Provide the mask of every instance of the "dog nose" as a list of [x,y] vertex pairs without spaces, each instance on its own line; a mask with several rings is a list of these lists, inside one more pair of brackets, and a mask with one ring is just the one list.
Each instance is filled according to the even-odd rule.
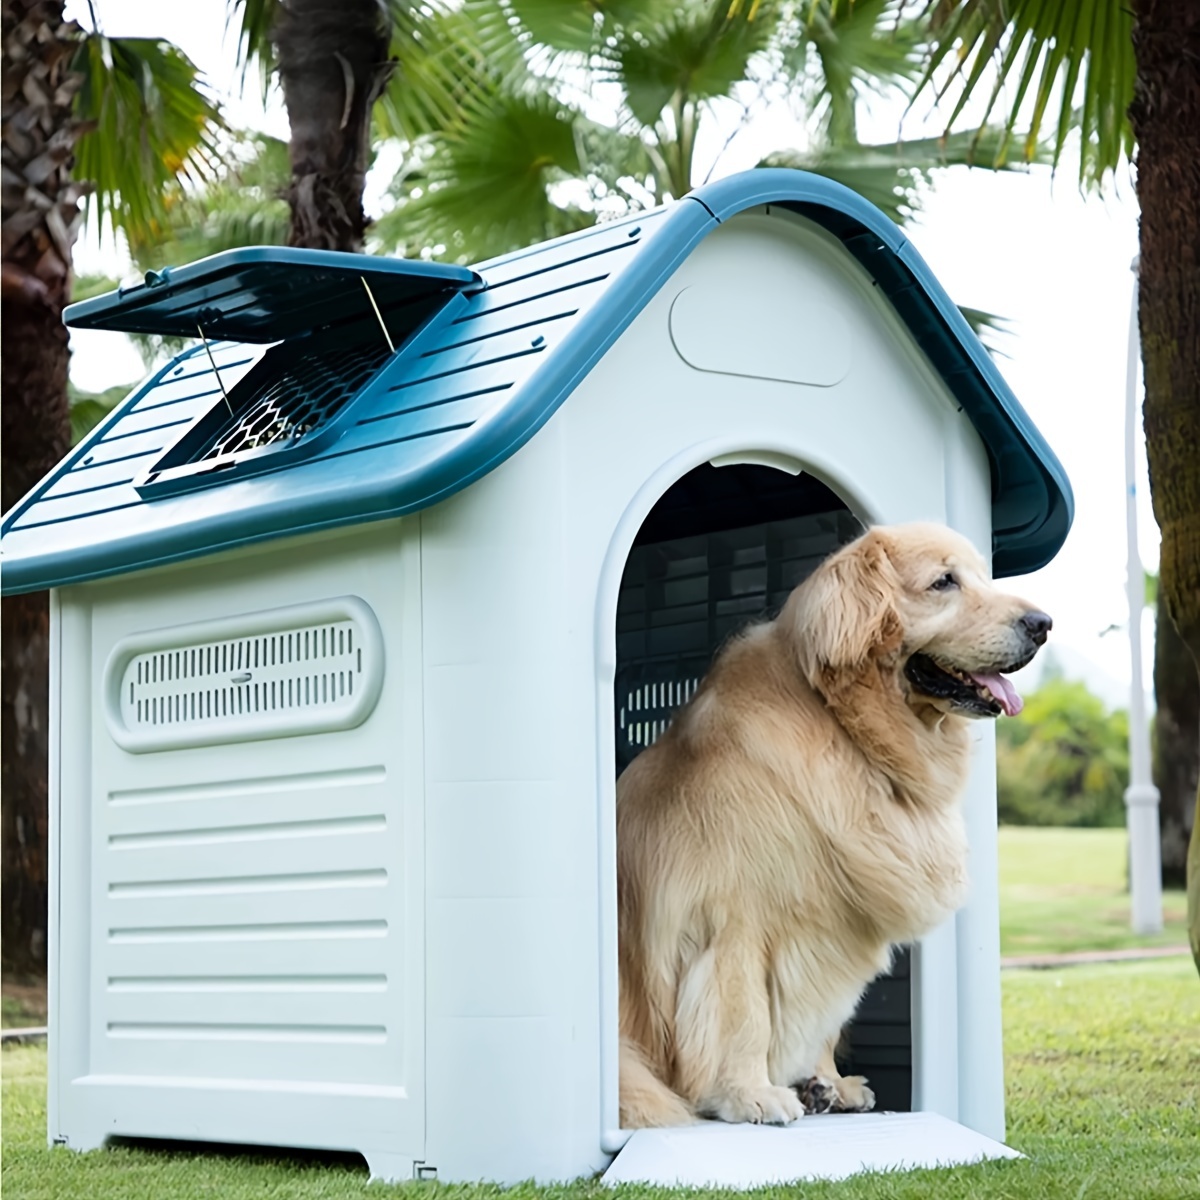
[[1032,611],[1025,614],[1021,619],[1020,623],[1024,628],[1033,642],[1039,646],[1045,643],[1047,634],[1052,627],[1052,620],[1050,616],[1040,611]]

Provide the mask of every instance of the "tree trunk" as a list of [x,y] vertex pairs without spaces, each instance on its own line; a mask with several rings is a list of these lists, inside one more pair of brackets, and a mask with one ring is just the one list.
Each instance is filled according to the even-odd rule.
[[392,28],[385,4],[378,0],[282,0],[272,35],[278,55],[278,69],[291,128],[290,152],[292,175],[288,196],[292,214],[289,245],[344,251],[361,251],[366,224],[362,198],[368,164],[371,111],[391,72],[389,53]]
[[1164,887],[1183,888],[1186,883],[1186,865],[1189,835],[1192,827],[1200,778],[1200,681],[1191,658],[1168,615],[1160,591],[1157,604],[1154,671],[1154,685],[1156,704],[1153,773],[1160,795],[1162,880]]
[[[1194,663],[1200,663],[1200,336],[1200,114],[1200,5],[1193,0],[1136,0],[1133,37],[1137,69],[1134,100],[1129,112],[1137,142],[1137,189],[1141,212],[1140,232],[1139,317],[1146,389],[1144,417],[1153,506],[1162,536],[1159,585],[1169,614]],[[1188,907],[1191,948],[1200,970],[1200,822],[1194,822],[1189,854]]]
[[[79,27],[63,21],[63,0],[2,0],[3,77],[3,283],[0,319],[0,425],[0,491],[5,512],[61,459],[71,444],[67,390],[68,340],[60,316],[69,296],[71,251],[82,189],[70,180],[71,153],[80,128],[71,118],[71,100],[79,79],[69,70]],[[5,598],[0,606],[2,670],[0,721],[2,808],[0,931],[5,969],[24,974],[45,971],[47,904],[48,605],[46,593]]]

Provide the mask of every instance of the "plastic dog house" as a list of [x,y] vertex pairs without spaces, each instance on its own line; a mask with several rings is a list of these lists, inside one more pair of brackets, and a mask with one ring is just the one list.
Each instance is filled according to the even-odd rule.
[[[672,205],[469,268],[276,248],[231,251],[69,309],[70,325],[205,337],[146,381],[4,520],[4,591],[52,590],[50,1137],[81,1149],[124,1135],[360,1150],[382,1178],[565,1179],[603,1168],[626,1136],[617,1127],[614,793],[618,770],[662,729],[728,632],[777,603],[822,557],[869,521],[944,520],[990,551],[997,576],[1045,564],[1067,536],[1072,502],[1065,475],[964,321],[900,231],[854,193],[804,173],[760,170],[704,187]],[[849,1036],[853,1066],[869,1075],[883,1107],[931,1111],[999,1139],[1004,1130],[992,733],[985,724],[967,800],[974,881],[969,904],[873,987]]]

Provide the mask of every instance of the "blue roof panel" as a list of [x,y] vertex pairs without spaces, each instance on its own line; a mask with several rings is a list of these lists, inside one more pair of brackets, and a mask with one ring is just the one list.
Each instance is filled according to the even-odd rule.
[[[505,256],[475,268],[486,286],[454,294],[387,360],[354,400],[339,411],[305,457],[256,451],[244,471],[215,472],[189,480],[187,489],[159,495],[145,481],[151,469],[221,398],[202,346],[186,352],[141,386],[6,517],[3,526],[3,588],[6,593],[55,586],[174,561],[272,537],[398,515],[429,506],[486,474],[532,437],[704,236],[721,221],[760,203],[785,204],[818,221],[841,239],[881,286],[977,427],[992,463],[996,574],[1030,571],[1053,557],[1069,530],[1072,500],[1065,474],[968,326],[898,228],[860,197],[825,179],[794,171],[760,170],[709,185],[673,205]],[[210,344],[223,384],[231,390],[270,350],[226,341]]]

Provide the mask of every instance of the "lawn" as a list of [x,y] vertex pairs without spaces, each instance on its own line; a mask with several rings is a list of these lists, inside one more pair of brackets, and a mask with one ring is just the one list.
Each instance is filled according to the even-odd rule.
[[[1010,1142],[1029,1159],[935,1172],[864,1176],[848,1182],[765,1189],[756,1196],[809,1200],[1059,1200],[1196,1200],[1200,1193],[1200,982],[1188,958],[1042,971],[1009,971],[1004,978]],[[208,1200],[258,1200],[265,1196],[300,1200],[419,1193],[423,1200],[474,1200],[502,1195],[500,1188],[420,1184],[367,1187],[365,1170],[351,1161],[264,1154],[122,1147],[81,1155],[45,1147],[45,1048],[38,1046],[3,1050],[3,1189],[8,1200],[53,1200],[84,1196],[97,1200]],[[591,1181],[560,1187],[521,1186],[502,1194],[514,1200],[590,1200],[615,1193]],[[669,1197],[674,1193],[626,1186],[614,1198]]]
[[1004,956],[1024,956],[1086,950],[1121,949],[1140,946],[1186,946],[1186,898],[1182,889],[1164,893],[1164,931],[1151,938],[1137,937],[1131,933],[1129,899],[1126,889],[1126,832],[1122,829],[1078,829],[1004,827],[999,830],[1000,865],[1001,951]]
[[[849,1183],[764,1190],[762,1197],[912,1200],[932,1195],[949,1200],[1141,1200],[1198,1200],[1200,1194],[1200,984],[1189,958],[1039,971],[1007,971],[1003,979],[1010,1143],[1030,1156],[1026,1162],[988,1164],[945,1172],[863,1177]],[[83,1196],[104,1200],[182,1200],[219,1195],[225,1200],[265,1196],[316,1198],[420,1192],[424,1200],[471,1200],[500,1194],[501,1189],[424,1184],[392,1189],[366,1185],[365,1169],[349,1156],[304,1156],[233,1151],[123,1147],[83,1156],[45,1148],[45,1047],[21,1046],[3,1050],[3,1190],[19,1200]],[[1186,943],[1183,893],[1165,895],[1167,923],[1162,936],[1139,940],[1128,931],[1128,898],[1124,890],[1125,831],[1006,828],[1000,830],[1001,938],[1005,956]],[[523,1186],[504,1194],[514,1200],[590,1200],[613,1193],[591,1181],[558,1188]],[[40,1023],[44,1009],[36,988],[13,989],[5,982],[4,1024]],[[617,1195],[642,1196],[646,1189],[625,1188]]]

